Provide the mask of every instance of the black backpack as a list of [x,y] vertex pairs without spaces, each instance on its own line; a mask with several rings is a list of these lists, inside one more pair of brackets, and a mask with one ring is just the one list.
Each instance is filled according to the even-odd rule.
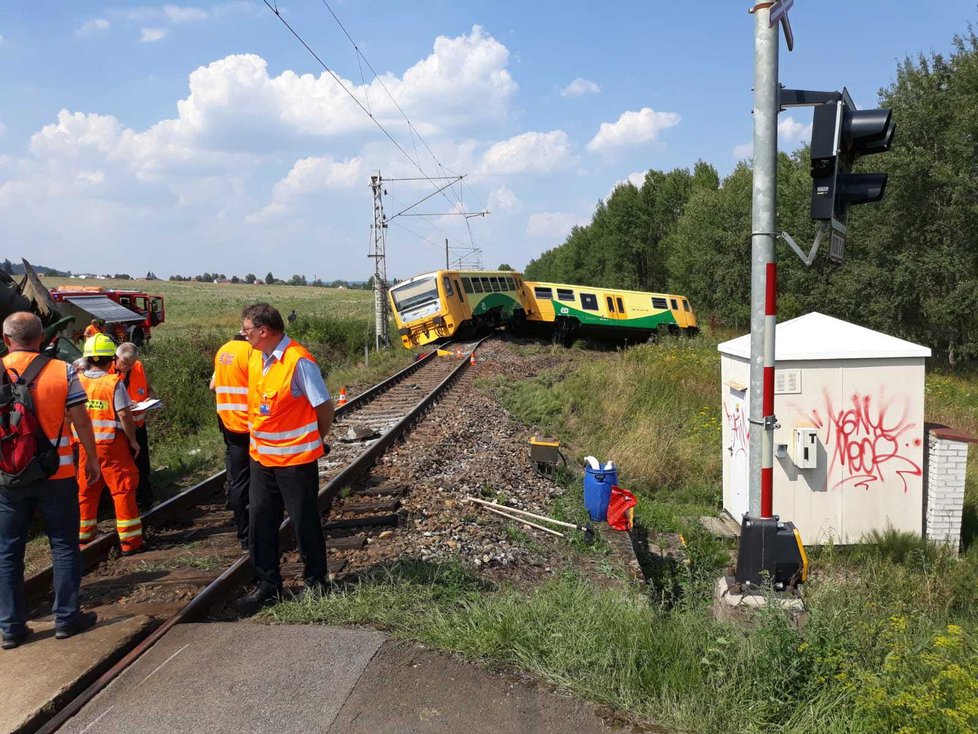
[[13,369],[3,369],[0,379],[0,487],[18,488],[37,483],[52,476],[59,468],[60,460],[57,449],[64,426],[64,422],[54,445],[45,435],[38,421],[30,386],[51,359],[43,355],[37,355],[21,376]]

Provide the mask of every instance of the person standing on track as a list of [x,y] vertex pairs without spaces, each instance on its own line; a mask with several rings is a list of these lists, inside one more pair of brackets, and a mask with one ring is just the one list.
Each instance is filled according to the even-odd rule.
[[[157,396],[150,383],[142,362],[138,358],[138,348],[131,342],[124,342],[116,348],[115,361],[109,371],[120,375],[132,401],[138,403]],[[139,474],[139,483],[136,493],[137,506],[142,514],[153,506],[154,499],[150,481],[151,466],[145,412],[133,412],[139,451],[135,458],[136,464]]]
[[238,601],[241,611],[253,610],[277,597],[282,587],[278,535],[284,508],[288,511],[304,566],[304,579],[307,590],[325,592],[327,588],[326,548],[317,501],[319,484],[318,458],[325,454],[324,439],[332,423],[334,408],[314,358],[305,348],[284,334],[284,322],[279,311],[265,302],[245,307],[242,313],[242,332],[253,349],[249,364],[248,414],[250,435],[250,551],[257,582],[253,590]]
[[[95,441],[91,424],[85,408],[86,396],[73,367],[57,360],[50,360],[38,354],[44,335],[42,324],[38,317],[27,312],[17,312],[7,317],[2,326],[3,340],[10,352],[1,361],[9,376],[27,382],[40,432],[55,447],[58,458],[57,468],[48,477],[14,488],[0,485],[0,629],[3,649],[14,649],[29,637],[31,630],[27,625],[24,586],[24,557],[30,524],[36,510],[41,510],[53,560],[55,638],[63,639],[92,626],[97,620],[96,613],[80,611],[79,593],[81,578],[81,562],[79,546],[79,505],[74,460],[68,438],[67,413],[82,445],[87,448],[91,457],[81,467],[87,482],[96,483],[100,472],[98,462],[94,457]],[[44,360],[43,366],[34,375],[31,367],[38,358]]]
[[[107,372],[117,352],[115,343],[104,334],[98,334],[85,342],[83,353],[88,366],[78,377],[88,396],[86,408],[94,429],[95,451],[101,470],[102,478],[95,482],[88,481],[87,477],[79,474],[80,542],[87,543],[94,539],[97,532],[97,511],[102,488],[108,485],[115,507],[117,529],[123,556],[139,552],[143,547],[142,524],[135,496],[139,480],[139,473],[134,460],[139,451],[134,420],[131,411],[132,401],[122,381],[122,376]],[[91,455],[83,443],[79,450],[79,457],[83,462]]]
[[219,425],[226,448],[225,461],[227,476],[228,502],[233,512],[238,538],[243,550],[249,549],[249,494],[250,470],[248,416],[248,371],[252,348],[243,334],[239,334],[219,348],[215,356],[213,375],[210,382],[210,389],[215,392]]

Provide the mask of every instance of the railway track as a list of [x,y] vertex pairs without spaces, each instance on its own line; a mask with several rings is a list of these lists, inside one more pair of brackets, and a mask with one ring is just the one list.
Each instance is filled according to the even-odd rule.
[[[19,731],[55,732],[104,687],[178,623],[199,621],[231,599],[253,577],[249,558],[238,545],[230,512],[224,508],[224,472],[220,472],[153,509],[143,517],[150,548],[144,553],[124,558],[116,555],[117,542],[114,533],[101,536],[82,550],[84,574],[81,594],[86,605],[99,611],[101,617],[144,615],[152,620],[144,632],[116,650],[101,666],[60,694],[52,706]],[[468,354],[485,340],[462,346],[467,358],[443,360],[432,353],[338,408],[329,440],[332,451],[319,460],[320,486],[318,501],[322,513],[336,505],[336,517],[325,524],[331,573],[342,572],[343,561],[336,562],[335,552],[363,547],[369,534],[380,535],[401,521],[400,497],[406,489],[377,487],[365,481],[373,463],[416,424],[460,377],[469,365]],[[53,569],[46,567],[25,580],[28,599],[35,605],[49,594]],[[282,549],[295,545],[288,519],[279,528]],[[287,579],[293,569],[285,562],[282,575]]]

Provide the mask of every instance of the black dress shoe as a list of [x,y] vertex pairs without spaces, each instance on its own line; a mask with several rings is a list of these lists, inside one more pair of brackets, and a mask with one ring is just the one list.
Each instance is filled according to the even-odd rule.
[[2,642],[2,649],[6,650],[13,649],[17,647],[28,639],[32,632],[31,628],[27,627],[21,633],[13,635],[3,635]]
[[97,622],[98,616],[96,612],[81,612],[75,616],[73,621],[65,625],[55,627],[55,638],[61,640],[66,639],[93,626]]
[[256,612],[263,607],[274,603],[279,600],[281,593],[281,589],[264,583],[260,583],[252,591],[235,601],[235,606],[240,613],[249,614]]

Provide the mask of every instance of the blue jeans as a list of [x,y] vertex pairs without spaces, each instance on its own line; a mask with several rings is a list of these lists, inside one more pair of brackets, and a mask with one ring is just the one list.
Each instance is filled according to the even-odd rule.
[[81,576],[81,559],[79,545],[79,525],[80,517],[77,482],[74,478],[55,480],[46,480],[30,486],[13,490],[0,487],[0,631],[6,636],[23,634],[26,626],[26,608],[24,588],[24,558],[30,523],[36,510],[40,509],[52,552],[54,587],[54,601],[53,610],[57,627],[70,624],[80,612],[79,595]]

